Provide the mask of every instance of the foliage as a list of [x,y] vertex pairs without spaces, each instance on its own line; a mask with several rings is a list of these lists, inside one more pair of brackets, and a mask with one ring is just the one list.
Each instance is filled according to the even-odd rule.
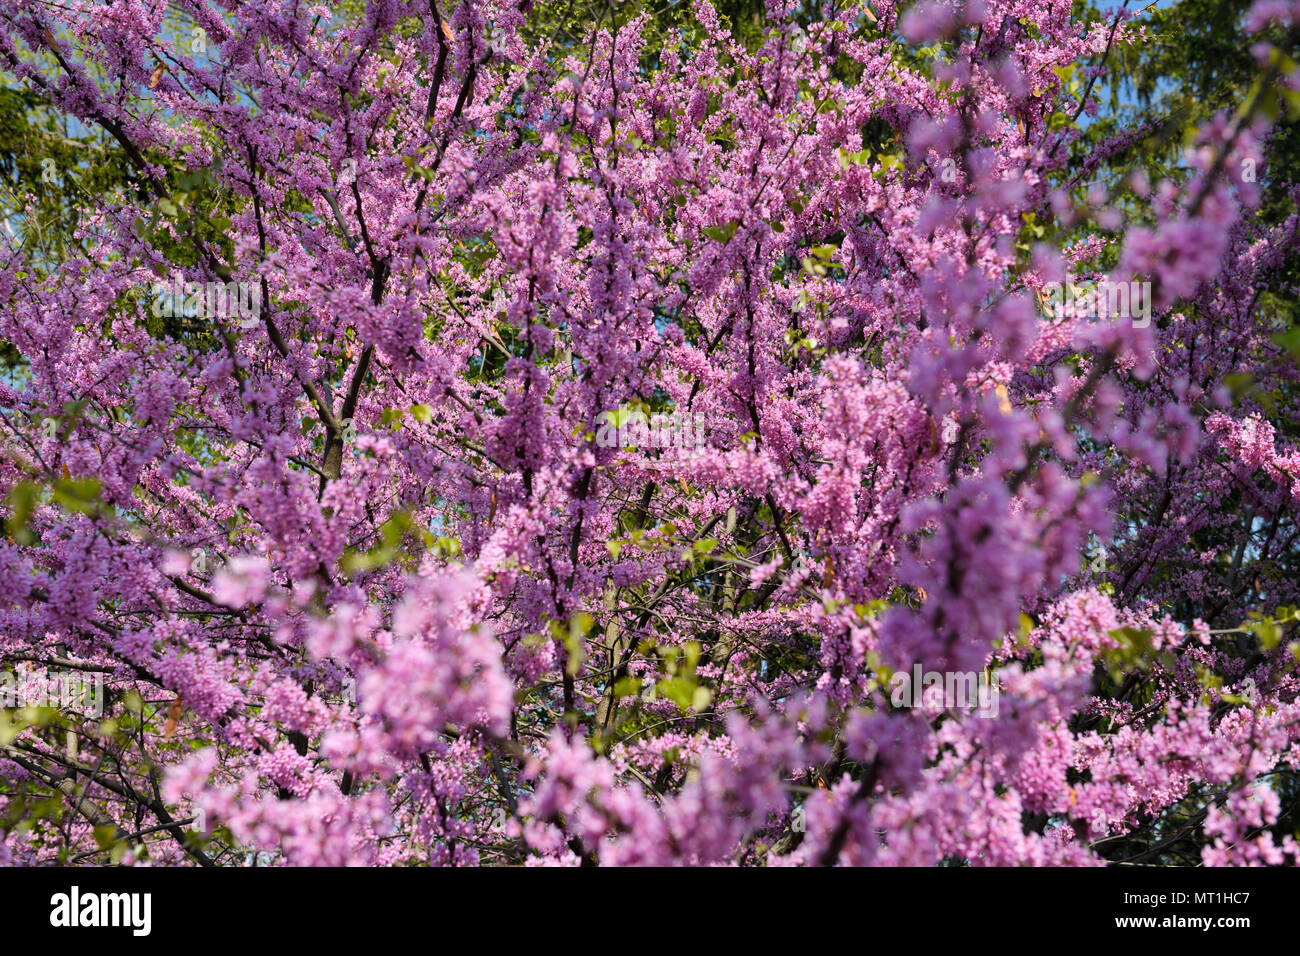
[[62,6],[0,1],[0,211],[10,226],[0,258],[0,430],[0,863],[991,865],[1296,862],[1300,456],[1296,319],[1296,5],[1182,2],[1136,14],[1055,0],[649,3],[366,0],[320,5],[150,1]]

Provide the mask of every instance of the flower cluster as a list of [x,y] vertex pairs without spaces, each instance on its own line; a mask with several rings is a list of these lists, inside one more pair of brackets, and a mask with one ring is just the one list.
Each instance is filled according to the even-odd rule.
[[[1072,21],[1070,0],[766,4],[761,24],[745,34],[704,0],[661,14],[617,4],[573,44],[535,18],[561,11],[511,0],[370,0],[363,8],[198,1],[52,5],[0,0],[1,68],[121,161],[131,179],[82,211],[57,263],[12,243],[0,253],[0,338],[19,363],[0,385],[0,661],[101,675],[105,710],[94,719],[54,707],[0,708],[0,865],[57,861],[268,864],[1096,865],[1114,859],[1217,864],[1300,862],[1293,817],[1300,766],[1298,372],[1276,316],[1300,215],[1265,216],[1249,163],[1265,164],[1273,119],[1256,98],[1194,131],[1180,171],[1115,198],[1093,182],[1100,161],[1134,147],[1131,131],[1079,157],[1099,100],[1070,70],[1142,37],[1125,18]],[[997,706],[900,705],[895,675],[977,675]],[[161,309],[151,289],[242,289],[241,308]],[[1065,275],[1128,294],[1087,309],[1059,301]],[[1296,4],[1262,0],[1248,26],[1283,36]],[[1262,54],[1267,88],[1298,89],[1293,59]],[[86,781],[60,814],[6,810],[47,806],[70,770]],[[202,54],[181,43],[193,26],[208,37]]]

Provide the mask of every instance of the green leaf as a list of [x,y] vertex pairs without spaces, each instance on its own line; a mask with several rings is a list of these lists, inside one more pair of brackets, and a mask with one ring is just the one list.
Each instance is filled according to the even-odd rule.
[[1275,650],[1281,642],[1281,629],[1272,617],[1258,617],[1257,619],[1243,623],[1242,628],[1255,636],[1266,650]]
[[642,687],[642,682],[640,678],[630,676],[620,679],[614,686],[613,693],[615,698],[633,697],[639,695]]
[[70,511],[87,514],[94,510],[94,503],[101,490],[101,484],[98,479],[90,478],[72,479],[58,479],[53,485],[53,495],[54,501]]
[[117,830],[115,826],[104,825],[93,827],[93,836],[97,846],[101,849],[108,849],[118,843],[117,834]]
[[6,505],[10,515],[5,523],[7,531],[17,543],[27,545],[35,542],[35,537],[26,526],[39,500],[40,486],[31,482],[19,482],[12,489],[6,499]]
[[584,611],[579,611],[570,618],[568,632],[563,641],[567,654],[566,672],[570,677],[577,676],[586,658],[584,637],[593,629],[595,622],[591,615]]
[[720,226],[704,227],[701,232],[707,237],[716,241],[727,243],[736,233],[739,226],[739,222],[733,221]]
[[1067,84],[1073,76],[1077,67],[1077,63],[1072,63],[1067,66],[1055,66],[1051,67],[1052,71],[1060,78],[1063,84]]
[[1288,350],[1295,361],[1300,362],[1300,325],[1274,336],[1272,341]]
[[660,695],[673,702],[684,712],[689,711],[693,702],[696,686],[693,681],[681,676],[673,676],[659,681],[655,686]]
[[1108,631],[1109,636],[1118,643],[1118,647],[1107,650],[1100,656],[1112,681],[1118,683],[1125,673],[1137,670],[1145,670],[1149,665],[1148,656],[1152,648],[1153,635],[1151,630],[1126,627]]

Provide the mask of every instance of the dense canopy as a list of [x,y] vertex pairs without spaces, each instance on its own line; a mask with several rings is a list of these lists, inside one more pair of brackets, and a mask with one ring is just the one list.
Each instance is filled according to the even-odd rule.
[[1194,0],[1152,12],[1055,0],[684,0],[680,2],[3,0],[0,4],[0,434],[0,863],[978,865],[1298,862],[1300,524],[1296,231],[1297,2],[1218,5],[1222,30],[1198,32]]

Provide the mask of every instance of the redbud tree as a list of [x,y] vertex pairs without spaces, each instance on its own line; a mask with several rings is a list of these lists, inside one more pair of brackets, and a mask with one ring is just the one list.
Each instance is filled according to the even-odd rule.
[[2,2],[0,8],[6,154],[0,263],[0,515],[0,863],[977,865],[1294,863],[1300,736],[1296,272],[1297,194],[1272,165],[1300,107],[1296,3],[1263,0],[1236,16],[1231,41],[1250,73],[1228,105],[1172,130],[1121,123],[1107,70],[1156,42],[1132,11],[1052,0],[848,0],[557,4],[492,0]]

